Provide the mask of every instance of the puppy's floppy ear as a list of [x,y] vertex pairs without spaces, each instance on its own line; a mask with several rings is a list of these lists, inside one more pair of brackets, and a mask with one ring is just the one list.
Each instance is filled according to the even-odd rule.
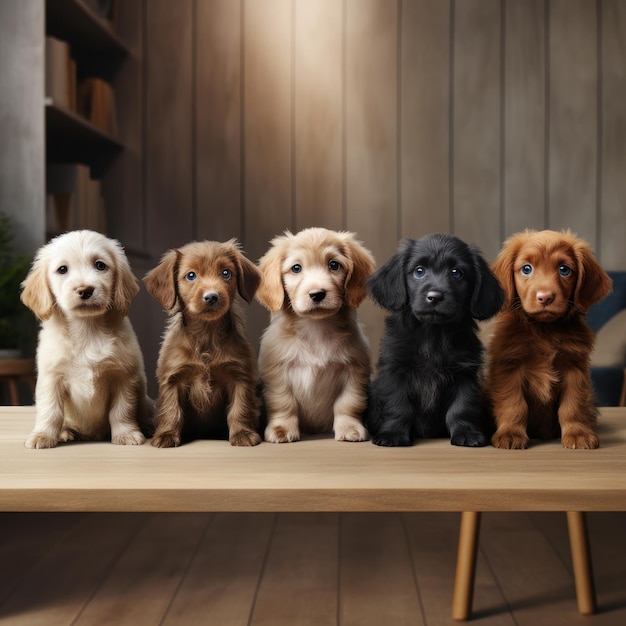
[[408,297],[406,287],[405,270],[406,258],[409,251],[416,241],[411,239],[402,239],[396,252],[386,263],[375,271],[368,279],[366,283],[367,290],[373,300],[386,309],[396,312],[403,310],[408,305]]
[[165,253],[162,257],[159,265],[149,271],[143,279],[147,290],[163,307],[164,309],[169,311],[175,306],[177,298],[176,281],[176,273],[178,265],[179,254],[177,250],[173,249]]
[[261,275],[261,281],[256,293],[257,299],[267,308],[272,312],[276,312],[284,306],[285,294],[282,278],[282,264],[285,257],[287,237],[291,234],[287,232],[284,236],[277,237],[271,241],[271,247],[259,261],[259,268]]
[[233,239],[228,242],[235,248],[235,261],[238,267],[237,278],[237,287],[240,295],[247,303],[251,302],[258,288],[261,281],[261,274],[257,266],[244,256],[236,239]]
[[476,246],[470,245],[469,248],[472,254],[472,258],[475,277],[475,282],[470,304],[471,313],[473,318],[479,320],[485,320],[490,318],[500,311],[505,299],[505,294],[496,277],[490,269],[481,252]]
[[139,284],[131,269],[127,258],[120,243],[115,240],[111,240],[113,248],[113,256],[115,260],[115,281],[113,293],[113,305],[115,309],[120,312],[123,316],[127,315],[132,301],[139,291]]
[[577,239],[573,246],[577,264],[578,278],[574,297],[577,310],[586,313],[590,307],[610,293],[612,289],[612,281],[594,257],[588,244],[584,240]]
[[48,283],[46,262],[43,260],[41,251],[36,257],[27,276],[21,285],[22,289],[20,297],[24,305],[31,309],[38,319],[44,321],[52,315],[56,302]]
[[504,290],[505,300],[504,306],[508,307],[512,306],[517,296],[514,278],[514,264],[520,250],[524,243],[534,231],[526,230],[510,237],[505,241],[501,250],[496,259],[491,265],[491,269],[499,282],[501,287]]
[[352,308],[357,308],[366,297],[367,293],[365,286],[367,278],[371,275],[375,268],[375,260],[371,253],[359,242],[358,242],[353,234],[345,232],[341,234],[343,240],[344,254],[351,261],[352,265],[346,279],[345,286],[345,295],[347,305]]

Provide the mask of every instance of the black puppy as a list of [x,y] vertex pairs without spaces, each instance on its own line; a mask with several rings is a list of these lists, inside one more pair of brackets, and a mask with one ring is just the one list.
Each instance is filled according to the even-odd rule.
[[381,343],[377,376],[370,385],[370,395],[366,423],[375,444],[383,446],[409,446],[417,436],[427,438],[450,436],[452,445],[485,446],[490,440],[481,430],[481,397],[479,378],[483,350],[474,320],[488,319],[499,311],[504,301],[504,293],[479,250],[454,236],[432,233],[418,240],[405,239],[400,242],[397,252],[367,280],[366,288],[374,300],[392,313],[385,321],[385,334]]

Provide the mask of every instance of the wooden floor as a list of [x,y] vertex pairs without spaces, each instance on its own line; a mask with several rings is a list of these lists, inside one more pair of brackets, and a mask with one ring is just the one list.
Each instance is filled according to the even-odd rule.
[[[142,514],[0,513],[0,624],[46,625],[125,624],[133,625],[182,624],[295,626],[300,625],[385,626],[451,624],[450,607],[456,552],[459,514],[439,513],[393,514]],[[588,516],[600,613],[586,618],[577,612],[564,513],[487,513],[483,515],[472,624],[483,625],[626,625],[626,513],[592,513]]]

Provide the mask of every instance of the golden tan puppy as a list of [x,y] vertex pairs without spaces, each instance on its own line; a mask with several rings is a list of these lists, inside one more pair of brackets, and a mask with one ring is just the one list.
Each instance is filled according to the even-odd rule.
[[489,368],[486,384],[487,395],[491,402],[497,428],[491,443],[498,448],[526,448],[530,437],[545,438],[561,437],[563,446],[569,448],[598,448],[599,442],[595,430],[597,411],[595,406],[589,368],[594,336],[584,316],[590,306],[610,293],[612,282],[594,258],[588,244],[568,231],[563,232],[527,230],[508,239],[492,267],[506,294],[505,306],[496,318],[488,351]]
[[120,244],[96,232],[83,230],[66,233],[52,240],[38,251],[29,274],[23,283],[22,300],[42,322],[37,351],[38,378],[36,388],[37,417],[34,430],[24,444],[30,448],[48,448],[56,446],[58,442],[79,439],[99,440],[109,438],[116,444],[140,444],[145,441],[140,427],[149,432],[153,406],[146,394],[146,380],[143,360],[137,340],[127,315],[131,302],[140,289]]
[[250,303],[260,281],[260,275],[255,265],[243,256],[235,239],[224,243],[208,241],[194,242],[166,253],[158,266],[149,272],[144,279],[148,291],[164,308],[170,316],[158,359],[157,374],[159,390],[156,432],[151,444],[157,447],[179,446],[182,441],[201,437],[228,438],[232,445],[252,446],[261,442],[258,432],[259,400],[256,393],[257,373],[253,349],[245,337],[237,294]]
[[294,234],[287,232],[271,241],[272,246],[259,262],[263,278],[256,297],[272,312],[270,324],[263,334],[260,346],[259,365],[268,417],[265,439],[274,443],[297,441],[301,432],[317,433],[334,431],[336,440],[361,441],[368,437],[362,421],[370,372],[368,345],[357,318],[357,308],[366,296],[365,282],[375,266],[373,256],[349,232],[337,232],[321,228],[310,228]]

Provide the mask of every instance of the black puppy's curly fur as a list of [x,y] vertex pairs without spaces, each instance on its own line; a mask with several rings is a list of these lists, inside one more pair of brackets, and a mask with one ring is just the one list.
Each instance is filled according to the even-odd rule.
[[450,235],[432,234],[417,240],[405,239],[400,242],[397,252],[368,279],[366,286],[372,299],[392,313],[385,321],[385,334],[381,342],[377,377],[371,382],[366,423],[375,444],[383,446],[409,446],[415,438],[450,437],[452,445],[473,446],[486,446],[490,441],[480,428],[482,408],[479,375],[483,352],[475,321],[491,318],[500,310],[504,300],[504,293],[478,248]]

